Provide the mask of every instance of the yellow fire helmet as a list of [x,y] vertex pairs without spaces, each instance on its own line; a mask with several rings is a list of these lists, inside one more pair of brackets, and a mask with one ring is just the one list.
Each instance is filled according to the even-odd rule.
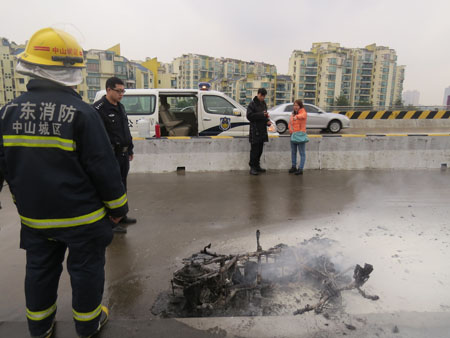
[[44,66],[52,67],[52,66],[76,68],[80,68],[85,67],[82,48],[73,36],[61,30],[52,28],[45,28],[35,32],[28,42],[24,52],[19,55],[18,59],[27,63]]

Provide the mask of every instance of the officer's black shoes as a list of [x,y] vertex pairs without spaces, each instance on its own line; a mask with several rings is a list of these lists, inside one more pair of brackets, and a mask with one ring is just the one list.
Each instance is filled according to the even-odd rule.
[[102,306],[102,310],[98,328],[91,334],[87,336],[78,336],[81,338],[91,338],[97,335],[106,324],[108,322],[109,316],[109,311],[107,307],[106,306]]
[[126,216],[122,218],[119,223],[124,224],[131,225],[129,224],[134,224],[138,221],[134,218],[131,218],[127,216]]
[[265,173],[266,171],[267,170],[263,168],[259,166],[259,167],[256,168],[256,170],[260,173]]
[[294,165],[293,168],[292,166],[290,170],[289,168],[289,173],[292,174],[290,173],[294,173],[298,170],[297,169]]
[[252,167],[250,170],[250,175],[259,175],[259,173],[257,169]]
[[53,321],[51,326],[44,334],[37,336],[30,336],[33,338],[49,338],[53,337],[54,329],[55,325],[55,321]]
[[127,229],[124,227],[120,225],[115,225],[117,226],[113,227],[113,233],[123,234],[127,233]]
[[295,175],[303,175],[303,169],[301,169],[299,168],[295,173]]

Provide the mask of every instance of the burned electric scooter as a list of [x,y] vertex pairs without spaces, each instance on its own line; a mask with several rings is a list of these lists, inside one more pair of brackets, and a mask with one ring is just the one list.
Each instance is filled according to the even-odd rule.
[[[333,263],[324,255],[306,259],[302,247],[293,247],[283,244],[279,244],[267,250],[263,250],[260,244],[260,231],[256,231],[257,251],[235,255],[226,255],[210,252],[211,244],[189,258],[183,259],[184,267],[174,272],[172,283],[172,296],[176,297],[182,291],[184,312],[197,316],[224,315],[224,310],[237,305],[241,308],[243,303],[251,303],[254,309],[260,307],[262,299],[270,298],[281,285],[297,286],[307,283],[314,285],[315,290],[319,289],[318,302],[314,305],[307,305],[301,309],[296,310],[293,314],[300,314],[313,310],[317,313],[322,312],[325,307],[339,297],[342,291],[346,290],[357,289],[363,297],[373,300],[379,299],[377,296],[369,296],[361,288],[368,279],[374,268],[368,263],[363,268],[357,264],[354,270],[353,281],[344,275],[347,270],[342,273],[336,271]],[[264,312],[253,311],[254,315],[264,314]]]

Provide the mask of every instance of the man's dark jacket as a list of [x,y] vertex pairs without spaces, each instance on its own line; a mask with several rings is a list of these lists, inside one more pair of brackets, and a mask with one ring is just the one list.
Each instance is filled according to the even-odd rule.
[[128,147],[128,155],[133,155],[133,143],[128,123],[128,119],[124,107],[120,102],[116,105],[111,104],[106,98],[105,94],[101,99],[95,102],[93,106],[98,112],[104,124],[112,146],[116,151],[120,148]]
[[260,101],[256,95],[251,103],[247,106],[247,118],[250,122],[249,143],[261,143],[268,142],[267,123],[269,120],[264,114],[267,110],[267,106],[265,101]]
[[118,217],[125,215],[128,210],[127,197],[122,183],[118,164],[112,150],[102,122],[95,110],[88,104],[82,101],[80,96],[72,89],[47,80],[31,79],[27,85],[28,91],[3,107],[0,111],[0,167],[8,183],[23,224],[34,229],[67,228],[94,223],[107,215]]

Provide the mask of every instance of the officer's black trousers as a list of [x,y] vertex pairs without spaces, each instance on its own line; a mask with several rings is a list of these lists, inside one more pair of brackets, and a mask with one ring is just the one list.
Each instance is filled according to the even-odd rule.
[[98,328],[100,316],[98,309],[102,300],[104,285],[105,250],[112,240],[112,224],[109,219],[105,218],[96,223],[60,229],[33,229],[22,224],[21,235],[21,248],[26,249],[26,267],[25,290],[28,324],[31,336],[40,336],[49,329],[56,314],[57,291],[66,250],[68,248],[67,268],[70,275],[72,290],[72,305],[77,335],[89,336]]
[[249,166],[253,168],[259,168],[260,166],[260,160],[263,150],[264,142],[261,142],[257,143],[251,143],[250,159]]
[[122,180],[122,181],[126,191],[127,189],[127,178],[130,166],[128,153],[118,153],[120,154],[116,154],[116,158],[119,164]]

